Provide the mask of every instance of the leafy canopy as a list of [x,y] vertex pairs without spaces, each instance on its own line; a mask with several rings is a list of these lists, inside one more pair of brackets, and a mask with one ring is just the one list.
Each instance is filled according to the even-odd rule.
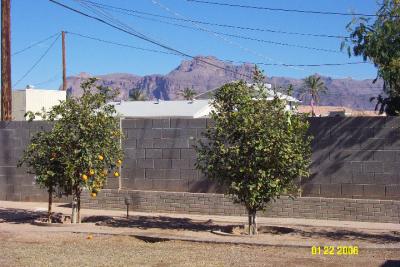
[[216,93],[212,103],[214,109],[211,114],[214,125],[206,130],[204,134],[205,140],[201,141],[197,147],[198,156],[197,167],[205,173],[208,177],[217,181],[227,189],[227,193],[233,196],[235,200],[245,205],[250,214],[263,209],[270,200],[277,198],[282,194],[292,194],[297,191],[296,178],[309,176],[308,167],[310,163],[310,137],[307,136],[308,123],[303,115],[298,115],[286,110],[285,101],[279,99],[275,96],[272,100],[267,100],[269,96],[261,83],[256,86],[249,86],[243,81],[225,84]]
[[196,95],[197,94],[195,90],[189,88],[185,88],[185,89],[180,91],[179,93],[184,99],[189,101],[193,101]]
[[[108,105],[107,101],[113,99],[117,93],[101,86],[95,86],[96,80],[92,78],[81,84],[83,95],[79,98],[69,98],[47,112],[33,114],[31,111],[27,114],[31,120],[38,116],[53,123],[52,131],[38,133],[31,141],[31,143],[26,150],[22,161],[40,175],[41,183],[46,187],[50,182],[51,174],[54,173],[55,179],[62,188],[63,194],[77,196],[79,201],[80,193],[84,187],[91,191],[93,197],[103,187],[110,172],[121,164],[122,154],[120,143],[121,133],[119,123],[114,106]],[[119,176],[118,170],[113,175]],[[39,149],[36,153],[32,153],[35,149]]]
[[349,55],[362,56],[365,61],[369,60],[373,62],[378,69],[377,78],[382,78],[384,82],[384,92],[391,97],[399,96],[400,92],[400,0],[383,0],[380,9],[376,12],[377,17],[375,21],[371,22],[371,20],[363,17],[353,19],[347,26],[350,35],[348,39],[342,43],[342,48],[347,47]]

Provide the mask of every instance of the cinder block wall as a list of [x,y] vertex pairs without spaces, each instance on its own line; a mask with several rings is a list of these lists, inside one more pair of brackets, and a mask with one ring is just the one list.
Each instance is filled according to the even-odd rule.
[[25,168],[17,168],[18,161],[22,156],[23,151],[28,144],[31,136],[36,132],[50,129],[50,125],[48,123],[40,122],[34,122],[30,123],[24,122],[0,122],[0,200],[27,201],[47,201],[46,190],[40,189],[34,182],[34,176],[27,173]]
[[[314,136],[312,147],[313,152],[312,156],[311,177],[302,181],[303,196],[343,198],[394,199],[400,199],[400,181],[399,177],[400,163],[400,118],[370,117],[360,117],[358,118],[310,118],[310,134]],[[139,119],[123,120],[122,127],[126,137],[123,143],[126,158],[123,165],[121,185],[125,189],[201,193],[216,192],[216,185],[207,180],[194,166],[196,155],[193,146],[198,138],[202,138],[201,133],[213,122],[208,119],[187,119],[171,118],[169,119]]]
[[[395,200],[400,200],[400,118],[370,117],[360,117],[358,118],[311,118],[310,134],[314,135],[311,174],[310,179],[302,181],[303,197],[314,197]],[[144,190],[174,192],[207,193],[219,192],[216,185],[206,179],[194,166],[196,154],[192,147],[201,134],[212,122],[207,119],[158,118],[160,119],[128,119],[122,121],[122,128],[126,137],[123,141],[125,156],[121,179],[111,178],[106,188],[115,189]],[[21,200],[30,201],[47,199],[45,192],[33,184],[34,180],[32,175],[27,175],[24,169],[16,168],[17,163],[32,134],[50,128],[45,122],[0,122],[0,200]]]

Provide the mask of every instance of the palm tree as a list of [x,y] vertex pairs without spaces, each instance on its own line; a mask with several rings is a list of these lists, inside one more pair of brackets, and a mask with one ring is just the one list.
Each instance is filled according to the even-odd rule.
[[327,88],[324,83],[319,76],[316,75],[312,75],[307,77],[303,80],[303,86],[301,90],[300,98],[304,98],[307,95],[311,97],[311,101],[310,104],[312,112],[312,116],[315,117],[314,104],[317,105],[319,102],[321,93],[325,93],[327,92]]
[[191,101],[193,101],[197,93],[195,90],[188,88],[183,89],[185,90],[181,90],[179,94],[186,100]]
[[133,89],[129,91],[129,100],[132,101],[143,101],[147,100],[147,99],[146,95],[142,92],[141,93],[140,89]]

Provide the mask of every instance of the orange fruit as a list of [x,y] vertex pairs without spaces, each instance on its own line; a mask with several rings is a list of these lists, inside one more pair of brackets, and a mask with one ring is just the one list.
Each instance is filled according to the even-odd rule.
[[90,175],[94,175],[95,173],[96,172],[92,169],[90,169]]
[[117,166],[121,166],[122,162],[122,160],[118,160],[117,162]]
[[115,173],[114,171],[114,176],[117,177],[121,176],[120,175],[118,171],[116,171]]
[[88,241],[89,240],[93,239],[92,233],[91,235],[90,233],[87,237]]
[[82,175],[82,180],[86,181],[88,178],[89,177],[85,174]]
[[97,194],[96,192],[92,192],[91,195],[92,198],[94,198],[98,195]]
[[101,154],[100,156],[99,154],[98,159],[102,161],[104,158]]

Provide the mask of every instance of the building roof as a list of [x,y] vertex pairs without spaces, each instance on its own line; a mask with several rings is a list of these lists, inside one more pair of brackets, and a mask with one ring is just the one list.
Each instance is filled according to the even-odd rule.
[[209,104],[209,100],[194,100],[193,102],[189,101],[163,101],[129,101],[115,102],[109,103],[114,105],[117,111],[121,116],[126,117],[176,117],[199,118],[207,116],[211,111],[211,107]]
[[[316,116],[321,117],[329,116],[338,112],[344,112],[345,116],[357,117],[358,116],[385,116],[385,114],[381,115],[376,111],[368,110],[354,110],[350,108],[346,107],[334,106],[315,106],[314,109]],[[299,105],[296,110],[300,113],[311,113],[311,106]]]

